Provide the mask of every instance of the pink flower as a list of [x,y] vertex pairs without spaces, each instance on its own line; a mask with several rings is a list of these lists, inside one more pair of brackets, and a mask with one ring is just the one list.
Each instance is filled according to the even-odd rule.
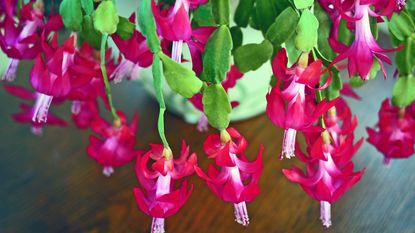
[[[278,81],[275,87],[273,87],[266,97],[267,101],[267,106],[266,111],[268,116],[273,123],[281,128],[285,129],[282,154],[280,155],[289,158],[294,157],[294,151],[296,135],[296,130],[305,131],[321,131],[321,128],[312,124],[331,107],[335,104],[335,101],[327,102],[325,99],[316,105],[314,95],[306,95],[306,90],[313,91],[320,80],[322,65],[320,60],[315,61],[308,65],[304,64],[287,69],[287,58],[285,49],[281,49],[274,58],[272,65],[274,75]],[[283,87],[280,91],[280,83],[283,82]],[[330,80],[329,78],[327,82],[321,89],[327,85]]]
[[[347,59],[349,77],[352,77],[356,73],[364,80],[368,80],[370,70],[373,64],[373,60],[376,59],[380,64],[385,77],[386,77],[386,71],[382,62],[383,61],[391,65],[391,59],[383,53],[397,51],[399,48],[388,50],[380,47],[372,34],[370,26],[370,16],[378,18],[378,17],[386,15],[391,15],[395,9],[395,1],[383,1],[371,0],[367,1],[361,0],[355,0],[342,3],[339,1],[334,1],[334,9],[338,9],[339,13],[335,21],[334,27],[335,27],[329,40],[331,46],[335,52],[340,53],[332,62],[333,65],[343,60]],[[338,40],[337,34],[340,18],[341,17],[350,24],[354,25],[355,35],[354,41],[349,47]],[[376,12],[369,7],[373,5],[378,12]]]
[[[129,77],[134,80],[138,78],[140,68],[145,67],[149,67],[152,63],[153,55],[147,46],[145,37],[138,31],[135,29],[133,34],[128,40],[124,40],[117,34],[113,34],[112,38],[117,46],[121,53],[124,57],[119,64],[111,76],[111,79],[115,82],[119,82],[125,77]],[[135,23],[135,14],[130,15],[130,22]]]
[[[73,64],[69,67],[69,71],[71,76],[71,88],[70,92],[68,96],[71,100],[90,101],[95,101],[97,97],[101,97],[107,105],[107,100],[102,74],[100,67],[99,53],[91,47],[86,43],[83,43],[80,49],[76,52],[73,60]],[[110,61],[110,50],[106,54],[106,67],[108,75],[111,75],[115,69],[115,65],[111,59]]]
[[[151,52],[147,46],[145,37],[138,31],[134,30],[133,34],[128,40],[124,40],[117,34],[112,34],[112,38],[123,56],[128,60],[134,63],[139,65],[141,67],[149,67],[152,63],[153,56]],[[135,14],[130,16],[130,22],[135,24]]]
[[243,152],[247,145],[247,141],[233,127],[226,130],[222,130],[220,135],[209,135],[204,144],[204,149],[209,158],[215,159],[218,170],[214,165],[210,164],[207,175],[199,167],[195,166],[195,171],[201,178],[205,180],[207,184],[214,194],[224,201],[229,202],[234,204],[235,216],[237,222],[245,226],[249,225],[249,218],[246,206],[246,202],[250,202],[260,193],[258,183],[262,170],[262,155],[263,149],[262,144],[258,153],[257,158],[254,162],[249,162]]
[[191,33],[191,26],[189,16],[188,14],[189,10],[189,3],[185,0],[176,0],[173,7],[162,9],[161,10],[162,6],[156,5],[155,1],[152,1],[152,9],[157,25],[157,29],[159,34],[164,38],[171,41],[181,41],[190,39]]
[[12,16],[13,17],[15,13],[16,0],[5,0],[0,2],[0,10],[1,14],[4,14],[8,16]]
[[152,0],[152,10],[156,21],[158,34],[165,39],[169,41],[173,41],[172,48],[172,52],[171,56],[173,60],[179,63],[181,62],[183,42],[188,44],[192,59],[193,69],[198,76],[202,70],[202,55],[206,42],[215,29],[215,27],[201,27],[196,29],[192,29],[189,17],[189,7],[194,10],[200,4],[204,4],[208,0],[176,0],[173,6],[168,6],[168,4],[162,3],[156,4],[154,0]]
[[[182,150],[178,159],[173,159],[172,151],[168,148],[164,148],[163,145],[156,145],[152,144],[150,150],[142,156],[138,156],[135,168],[136,174],[141,187],[134,188],[134,192],[139,209],[153,218],[151,233],[160,233],[164,232],[164,219],[175,214],[181,209],[192,193],[193,187],[187,188],[188,184],[187,180],[183,181],[179,187],[176,183],[178,180],[191,175],[194,171],[194,167],[197,163],[196,153],[192,153],[189,157],[189,148],[183,140]],[[148,161],[150,157],[152,160],[151,164],[152,170],[148,170]]]
[[32,120],[36,122],[47,122],[47,115],[51,102],[54,97],[64,97],[68,95],[71,89],[70,79],[70,75],[67,68],[73,63],[73,58],[75,53],[74,42],[74,36],[72,36],[59,48],[57,44],[57,37],[55,33],[50,45],[46,43],[42,44],[44,53],[46,58],[46,64],[41,55],[38,55],[30,73],[30,80],[33,87],[41,95],[36,103],[34,114]]
[[37,31],[40,29],[47,31],[45,32],[54,31],[60,29],[63,25],[61,18],[57,15],[50,16],[47,23],[43,23],[45,19],[43,5],[39,2],[23,4],[22,8],[19,13],[19,17],[18,21],[14,15],[14,10],[15,4],[10,1],[5,1],[5,15],[0,14],[4,17],[0,22],[0,47],[5,54],[10,58],[6,71],[2,78],[3,80],[14,81],[16,70],[20,60],[25,59],[33,59],[40,51],[39,36]]
[[330,145],[330,139],[327,133],[323,133],[323,137],[307,137],[307,154],[303,153],[297,143],[297,155],[300,161],[306,164],[306,171],[305,173],[300,169],[296,167],[289,169],[283,169],[284,175],[291,181],[300,184],[304,191],[310,196],[320,202],[321,206],[321,219],[325,228],[331,225],[330,209],[331,205],[335,202],[350,188],[359,181],[365,171],[353,172],[354,165],[351,159],[363,142],[363,138],[357,143],[353,145],[353,132],[349,135],[347,140],[337,141],[341,143],[337,146]]
[[71,110],[72,114],[72,119],[76,126],[80,129],[85,129],[89,128],[91,124],[99,114],[98,104],[97,101],[78,101],[76,100],[72,102],[72,106]]
[[32,133],[36,135],[41,136],[43,133],[43,126],[46,125],[53,125],[63,127],[67,126],[67,125],[66,121],[60,118],[54,114],[50,112],[47,113],[48,121],[47,123],[39,122],[34,122],[32,121],[33,111],[33,107],[30,106],[24,103],[23,103],[19,105],[19,106],[22,111],[18,113],[13,113],[12,117],[16,122],[21,123],[27,123],[32,125],[31,130]]
[[[32,119],[33,113],[34,115],[35,108],[28,105],[28,104],[23,103],[19,105],[19,106],[22,111],[18,113],[13,113],[12,117],[16,122],[21,123],[26,123],[31,124],[31,132],[36,135],[41,136],[43,133],[43,126],[47,124],[48,125],[54,125],[64,127],[68,124],[62,119],[55,115],[50,112],[46,113],[49,120],[47,123],[41,122],[33,122]],[[11,94],[24,100],[34,100],[37,102],[41,95],[35,92],[30,91],[25,88],[18,86],[4,85],[5,90]],[[62,99],[56,98],[53,103],[58,104],[62,102]]]
[[196,8],[199,4],[203,4],[207,2],[207,0],[176,0],[173,6],[168,6],[167,4],[158,2],[158,5],[152,0],[152,9],[157,25],[157,30],[159,35],[168,40],[173,41],[186,41],[190,39],[192,33],[192,29],[189,17],[189,8],[191,7],[192,9]]
[[406,158],[410,156],[414,153],[415,135],[415,121],[411,115],[410,107],[399,109],[398,107],[390,105],[389,99],[385,99],[383,102],[379,111],[379,122],[376,126],[377,130],[370,128],[366,128],[368,135],[367,141],[376,147],[383,155],[385,164],[389,164],[391,159],[398,158]]
[[138,117],[135,113],[133,120],[128,126],[125,115],[119,111],[118,114],[120,117],[120,122],[115,122],[112,124],[103,119],[98,116],[91,122],[91,128],[99,137],[91,135],[89,138],[90,142],[87,148],[88,155],[98,163],[103,166],[103,174],[109,177],[114,172],[114,168],[122,166],[130,162],[136,157],[138,152],[134,148],[136,140],[136,134]]
[[326,128],[333,140],[334,146],[339,146],[345,137],[353,133],[357,125],[357,117],[352,115],[350,108],[345,100],[341,98],[339,98],[335,106],[329,109],[327,113],[324,116],[324,121]]

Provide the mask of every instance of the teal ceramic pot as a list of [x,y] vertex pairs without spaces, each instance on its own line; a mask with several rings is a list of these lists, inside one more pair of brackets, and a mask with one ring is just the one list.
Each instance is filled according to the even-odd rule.
[[[265,96],[268,90],[270,77],[272,72],[270,63],[266,63],[261,68],[256,71],[245,74],[243,78],[239,80],[234,88],[229,91],[229,96],[232,101],[238,101],[240,105],[233,109],[231,116],[231,120],[234,121],[242,120],[250,118],[262,113],[265,111],[266,103]],[[195,123],[199,120],[201,113],[196,109],[184,98],[171,91],[167,85],[164,85],[163,90],[168,111],[169,111],[181,116],[186,121],[190,123]],[[151,70],[147,69],[142,69],[139,80],[138,82],[145,87],[145,88],[150,94],[154,96],[154,92],[152,82]],[[261,33],[252,29],[243,29],[243,43],[262,43],[263,37]],[[127,0],[116,1],[119,5],[119,10],[124,16],[129,16],[138,5],[138,3],[133,3]],[[185,45],[183,49],[184,58],[191,61],[188,49]],[[236,6],[238,1],[232,1],[232,5]],[[183,64],[186,65],[190,68],[190,64]]]

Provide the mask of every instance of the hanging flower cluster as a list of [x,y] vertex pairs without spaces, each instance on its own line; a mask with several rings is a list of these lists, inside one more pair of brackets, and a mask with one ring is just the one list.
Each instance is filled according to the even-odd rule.
[[[262,145],[254,162],[249,162],[243,152],[247,146],[247,142],[245,138],[240,135],[239,132],[232,128],[221,131],[220,135],[209,135],[204,144],[204,149],[209,158],[215,159],[215,163],[219,168],[218,170],[212,163],[208,169],[208,174],[205,174],[199,167],[195,167],[197,175],[204,179],[214,194],[224,201],[234,204],[235,221],[244,226],[248,226],[249,222],[249,218],[247,209],[246,202],[250,202],[258,195],[260,191],[258,183],[262,170],[262,155],[263,149]],[[246,182],[249,182],[246,186]]]
[[[194,168],[197,164],[197,158],[195,152],[189,156],[189,148],[183,140],[180,157],[176,159],[173,158],[172,150],[161,145],[150,145],[151,149],[143,155],[138,157],[135,169],[136,174],[140,184],[141,188],[135,188],[134,192],[139,209],[153,218],[151,229],[151,233],[158,233],[165,232],[164,227],[165,218],[173,215],[180,210],[191,195],[193,187],[187,188],[188,184],[187,180],[183,181],[178,189],[174,190],[175,182],[188,176],[194,172]],[[153,160],[151,165],[152,171],[147,168],[149,159]]]
[[[249,142],[230,124],[232,109],[240,106],[238,101],[231,101],[228,92],[245,81],[246,73],[254,72],[269,61],[272,67],[272,76],[268,93],[258,93],[266,102],[266,113],[273,124],[284,130],[280,158],[298,158],[306,167],[305,171],[296,167],[281,170],[287,179],[299,184],[308,195],[320,202],[320,218],[326,228],[331,225],[331,205],[360,180],[366,170],[355,171],[353,159],[365,139],[355,140],[357,121],[343,96],[364,101],[353,89],[374,78],[380,69],[386,78],[384,63],[393,63],[386,53],[396,52],[397,80],[393,88],[392,98],[384,101],[379,112],[379,123],[373,128],[367,128],[368,140],[384,155],[386,164],[393,158],[407,158],[414,154],[415,134],[415,65],[413,39],[415,32],[414,5],[406,1],[384,0],[371,0],[265,1],[240,1],[231,22],[231,0],[142,0],[137,12],[126,18],[118,15],[115,0],[64,0],[53,6],[42,0],[17,1],[5,0],[0,3],[0,50],[8,60],[1,78],[5,81],[14,82],[20,60],[34,60],[27,82],[32,88],[11,84],[3,84],[5,91],[25,101],[20,104],[21,111],[11,116],[16,122],[30,124],[33,134],[42,135],[45,125],[67,126],[68,122],[53,113],[55,107],[67,101],[71,103],[71,118],[77,128],[92,130],[86,153],[102,167],[104,176],[112,176],[114,169],[136,160],[135,170],[139,185],[133,191],[139,209],[152,218],[151,233],[165,233],[165,219],[177,213],[186,203],[194,188],[187,179],[196,173],[216,196],[234,207],[235,221],[244,226],[249,226],[248,204],[260,194],[259,182],[263,167],[263,145],[253,161],[243,154]],[[120,110],[114,106],[111,84],[140,79],[140,71],[151,68],[155,96],[159,104],[157,130],[162,144],[151,144],[147,152],[137,148],[138,115],[134,114],[131,120]],[[167,108],[164,98],[164,85],[190,103],[201,113],[197,128],[201,132],[206,132],[210,126],[218,131],[205,138],[204,152],[212,161],[206,172],[198,164],[198,159],[184,141],[179,156],[175,157],[165,134],[164,114]],[[394,49],[383,49],[377,39],[378,23],[387,21]],[[246,33],[242,29],[248,27],[262,32],[263,40],[259,43],[244,44]],[[306,151],[301,150],[296,138],[300,131],[305,137]],[[349,82],[343,84],[342,69],[347,69]],[[102,117],[104,110],[112,114],[109,119]],[[69,36],[63,38],[63,27],[68,31]],[[188,58],[184,52],[186,45],[190,53]],[[258,83],[265,78],[256,76]],[[189,69],[181,63],[189,63]]]
[[321,213],[320,217],[325,227],[331,226],[331,204],[335,202],[350,188],[359,181],[364,172],[353,172],[354,164],[351,160],[363,142],[362,138],[354,145],[354,133],[357,123],[356,117],[352,117],[350,110],[345,101],[341,100],[325,114],[324,119],[328,130],[321,134],[309,133],[305,134],[307,146],[307,153],[303,153],[299,149],[297,154],[300,161],[306,164],[306,173],[303,173],[299,168],[283,169],[283,173],[290,181],[299,183],[306,193],[318,201],[320,201],[321,209]]
[[[301,57],[297,65],[288,69],[286,68],[287,60],[285,49],[281,49],[275,57],[272,64],[274,76],[277,78],[277,83],[267,95],[267,115],[274,124],[284,129],[284,135],[281,158],[284,156],[288,158],[294,157],[295,140],[297,131],[322,131],[321,127],[313,125],[316,120],[325,112],[334,105],[335,101],[328,102],[325,100],[317,104],[315,101],[315,93],[313,93],[314,88],[318,85],[322,71],[322,63],[319,59],[308,65],[308,54]],[[282,91],[280,87],[282,83]]]
[[[2,50],[9,58],[8,64],[5,72],[2,76],[3,80],[13,81],[16,76],[16,70],[20,61],[24,59],[32,60],[39,54],[41,48],[40,39],[40,31],[44,31],[45,33],[58,30],[63,26],[62,21],[59,15],[51,15],[47,17],[44,14],[44,5],[42,1],[31,1],[27,4],[23,4],[17,15],[14,4],[11,0],[6,0],[3,5],[1,25],[3,29],[0,33],[0,46]],[[16,20],[16,15],[21,16]]]
[[[391,63],[390,58],[383,53],[396,51],[398,49],[384,49],[380,47],[372,32],[371,25],[371,21],[376,22],[377,20],[381,21],[383,16],[391,17],[394,12],[399,12],[402,8],[403,3],[392,0],[382,0],[384,1],[373,0],[366,1],[360,0],[346,1],[346,2],[330,0],[320,0],[321,5],[325,8],[330,15],[333,21],[329,42],[334,51],[340,54],[331,62],[334,64],[346,59],[348,72],[350,77],[357,73],[363,80],[368,80],[370,71],[375,60],[381,65],[384,76],[386,77],[386,71],[382,62]],[[349,46],[341,42],[339,36],[340,24],[342,20],[346,21],[349,29],[354,31],[354,40]]]

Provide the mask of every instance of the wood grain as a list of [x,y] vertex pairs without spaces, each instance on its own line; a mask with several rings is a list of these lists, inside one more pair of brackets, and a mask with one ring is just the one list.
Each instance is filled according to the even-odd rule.
[[[43,138],[31,135],[29,127],[12,123],[10,114],[17,111],[19,101],[0,89],[0,178],[0,233],[55,232],[116,233],[149,232],[151,218],[138,211],[132,191],[137,184],[132,164],[117,170],[111,178],[105,178],[101,173],[101,168],[85,154],[89,132],[76,130],[73,125],[64,129],[54,127],[46,128]],[[383,166],[380,154],[366,142],[355,158],[357,169],[366,168],[366,173],[361,182],[344,195],[333,207],[333,227],[325,231],[319,220],[319,204],[305,194],[298,185],[290,183],[281,173],[281,169],[294,165],[303,166],[296,159],[279,161],[277,157],[281,148],[282,131],[273,126],[264,114],[249,120],[232,124],[250,141],[246,154],[251,159],[255,156],[261,142],[265,147],[264,161],[265,167],[260,184],[262,191],[258,198],[248,205],[251,222],[249,228],[244,228],[234,222],[232,205],[222,202],[212,194],[201,180],[194,176],[190,180],[196,187],[189,201],[177,215],[167,219],[167,232],[176,233],[239,232],[312,233],[316,232],[357,233],[415,233],[415,158],[393,162],[390,167]],[[157,104],[147,96],[139,85],[134,83],[124,83],[114,87],[115,104],[131,117],[134,110],[139,113],[138,147],[147,149],[149,143],[159,143],[156,127]],[[358,136],[366,135],[364,128],[368,125],[374,125],[377,120],[377,111],[380,105],[380,100],[389,94],[391,82],[379,79],[359,90],[364,98],[363,102],[350,101],[359,119]],[[207,135],[198,133],[194,125],[188,125],[178,117],[166,114],[167,137],[175,153],[179,152],[181,140],[185,139],[193,151],[197,151],[199,163],[205,168],[209,162],[202,152],[202,144]],[[18,78],[19,83],[27,82],[28,68],[19,69]],[[65,105],[52,110],[69,117],[69,105]]]

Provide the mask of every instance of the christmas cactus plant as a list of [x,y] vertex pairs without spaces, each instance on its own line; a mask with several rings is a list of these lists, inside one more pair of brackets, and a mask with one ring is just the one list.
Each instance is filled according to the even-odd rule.
[[[12,115],[15,122],[31,124],[33,134],[41,135],[46,125],[66,126],[67,122],[53,113],[54,107],[66,101],[72,104],[71,112],[72,120],[79,129],[91,129],[94,133],[85,152],[103,168],[103,174],[109,177],[117,168],[136,160],[135,171],[139,184],[133,191],[139,209],[152,218],[151,233],[165,232],[165,220],[183,208],[195,187],[186,180],[192,175],[200,177],[218,198],[233,205],[236,222],[248,227],[249,221],[247,202],[253,202],[261,189],[259,185],[264,160],[294,158],[305,164],[305,171],[297,167],[283,169],[282,173],[288,180],[299,184],[308,195],[320,203],[320,218],[325,228],[331,225],[331,206],[349,189],[357,184],[367,170],[355,170],[352,158],[359,155],[358,151],[365,139],[354,140],[358,120],[344,97],[360,98],[352,89],[370,82],[380,72],[388,79],[385,65],[393,63],[391,54],[395,53],[396,79],[391,98],[383,101],[379,113],[379,123],[373,127],[367,127],[367,141],[383,154],[385,163],[389,164],[392,159],[407,158],[414,154],[415,134],[415,2],[399,0],[241,0],[140,0],[138,9],[127,18],[118,13],[117,4],[132,4],[132,1],[98,0],[68,0],[56,1],[30,0],[5,0],[0,2],[0,46],[2,54],[8,57],[2,77],[4,90],[28,103],[20,104],[21,112]],[[248,73],[253,73],[266,64],[273,66],[269,76],[256,78],[270,83],[268,93],[257,93],[266,103],[266,114],[273,124],[285,132],[278,156],[263,157],[263,146],[259,144],[258,156],[250,162],[244,154],[249,141],[234,128],[230,127],[230,116],[233,108],[238,108],[240,102],[230,101],[229,92]],[[130,122],[123,112],[114,106],[111,84],[141,79],[141,69],[151,70],[155,96],[159,105],[157,125],[160,141],[151,145],[148,151],[136,148],[137,128],[141,127],[136,113]],[[189,101],[201,114],[197,129],[202,132],[211,127],[218,131],[208,136],[204,143],[204,151],[212,163],[206,172],[197,163],[197,157],[184,142],[178,157],[166,139],[164,115],[167,108],[163,93],[163,85]],[[30,88],[13,84],[21,60],[33,60],[29,77],[18,77],[30,83]],[[260,31],[263,40],[258,43],[244,43],[244,28]],[[389,36],[392,46],[386,49],[378,40],[379,28],[384,28],[384,34]],[[305,136],[305,149],[297,138],[299,132]],[[190,58],[184,58],[184,46],[190,51]],[[106,112],[111,114],[110,120],[101,116]]]

